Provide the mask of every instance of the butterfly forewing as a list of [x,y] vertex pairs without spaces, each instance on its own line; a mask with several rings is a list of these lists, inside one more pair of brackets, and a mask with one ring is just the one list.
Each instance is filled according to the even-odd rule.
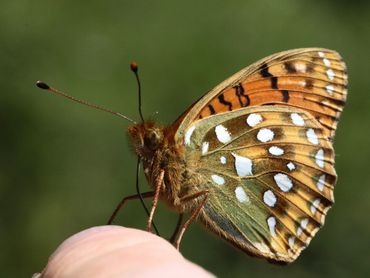
[[289,262],[295,259],[324,222],[326,212],[334,200],[332,192],[336,178],[333,155],[332,144],[324,134],[324,129],[313,116],[306,112],[298,109],[272,106],[264,106],[241,109],[226,113],[222,113],[194,122],[187,131],[185,144],[189,171],[200,178],[199,189],[210,191],[208,200],[201,213],[201,219],[213,230],[244,250],[257,256],[262,256],[275,261]]
[[318,48],[307,48],[286,51],[269,56],[242,70],[223,82],[212,90],[196,103],[186,116],[179,130],[180,134],[193,120],[208,117],[212,115],[251,106],[268,105],[281,105],[300,108],[307,111],[321,123],[325,136],[334,137],[337,122],[347,96],[347,77],[345,65],[340,55],[336,52],[331,50]]

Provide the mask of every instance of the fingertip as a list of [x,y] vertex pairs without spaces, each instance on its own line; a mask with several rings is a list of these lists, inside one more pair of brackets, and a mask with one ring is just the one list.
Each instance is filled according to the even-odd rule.
[[145,273],[152,275],[154,273],[160,274],[164,277],[169,277],[170,273],[177,276],[178,270],[180,266],[191,273],[195,273],[205,275],[199,277],[211,277],[207,272],[198,266],[188,261],[167,241],[153,234],[141,230],[133,229],[110,225],[91,228],[78,233],[65,240],[57,249],[50,258],[48,263],[41,277],[54,277],[58,275],[61,277],[107,277],[120,275],[127,276],[140,273],[144,276]]

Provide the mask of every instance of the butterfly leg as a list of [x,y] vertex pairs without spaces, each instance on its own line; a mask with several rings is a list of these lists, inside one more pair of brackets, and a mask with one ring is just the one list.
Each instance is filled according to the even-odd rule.
[[178,217],[177,223],[174,231],[172,235],[169,240],[172,243],[170,244],[174,244],[179,232],[182,225],[183,215],[183,213],[180,213]]
[[153,221],[154,213],[158,205],[159,195],[161,187],[162,187],[164,176],[165,171],[162,169],[159,174],[156,183],[155,188],[153,201],[152,206],[148,220],[147,225],[147,230],[148,232],[152,232],[152,225]]
[[198,207],[195,208],[192,213],[188,220],[183,224],[175,242],[175,246],[177,250],[179,250],[179,246],[183,236],[185,232],[189,226],[196,218],[199,214],[202,208],[206,202],[208,198],[208,195],[209,191],[207,190],[203,190],[205,191],[200,191],[193,194],[188,195],[181,198],[181,203],[185,203],[201,196],[204,196],[202,201],[199,203]]
[[[116,208],[110,217],[107,224],[109,225],[112,224],[113,221],[122,207],[126,202],[126,201],[139,199],[140,197],[139,193],[134,195],[132,195],[124,197],[117,206]],[[141,193],[141,197],[144,198],[149,198],[154,196],[155,194],[154,190],[149,192]]]

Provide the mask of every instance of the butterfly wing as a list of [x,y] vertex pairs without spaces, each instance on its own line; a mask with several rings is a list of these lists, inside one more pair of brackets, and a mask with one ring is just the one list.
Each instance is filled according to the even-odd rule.
[[327,211],[334,202],[333,190],[336,180],[332,142],[339,117],[346,99],[347,91],[347,80],[346,67],[339,54],[332,50],[317,48],[306,48],[286,51],[272,55],[257,62],[233,75],[205,95],[190,107],[174,124],[176,142],[185,146],[187,169],[200,182],[195,186],[200,190],[209,189],[208,199],[200,213],[200,218],[209,228],[246,252],[278,262],[290,262],[296,259],[322,225]]
[[209,228],[246,252],[278,262],[292,262],[308,244],[317,231],[324,223],[326,213],[333,202],[333,189],[336,179],[334,167],[334,156],[331,142],[325,134],[325,130],[311,114],[297,108],[270,106],[246,108],[219,114],[195,122],[189,127],[185,141],[187,168],[192,175],[198,177],[199,183],[197,187],[201,190],[209,190],[208,199],[200,214],[200,218]]
[[317,119],[323,127],[325,136],[334,137],[337,123],[347,96],[347,80],[346,67],[340,55],[335,51],[319,48],[301,48],[278,53],[265,58],[238,72],[217,86],[205,95],[180,117],[174,126],[178,127],[177,134],[178,138],[182,137],[185,131],[192,122],[198,119],[206,118],[219,113],[236,110],[244,107],[266,105],[274,105],[294,107],[307,111]]

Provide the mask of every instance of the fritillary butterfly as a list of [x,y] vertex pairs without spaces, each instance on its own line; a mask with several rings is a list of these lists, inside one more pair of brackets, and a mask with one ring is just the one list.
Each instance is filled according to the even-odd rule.
[[[265,58],[238,72],[217,86],[197,101],[170,126],[160,127],[150,120],[130,126],[128,130],[135,151],[142,162],[147,180],[153,188],[152,192],[144,193],[141,197],[153,197],[153,204],[148,221],[148,230],[151,230],[153,217],[159,198],[179,213],[190,212],[190,217],[182,226],[175,241],[177,249],[185,231],[192,221],[198,218],[210,230],[251,255],[264,258],[272,262],[293,262],[324,223],[327,212],[334,202],[333,191],[337,176],[334,167],[333,140],[338,120],[346,99],[347,91],[347,81],[346,66],[337,52],[319,48],[303,48],[278,53]],[[135,195],[122,201],[139,197]]]

